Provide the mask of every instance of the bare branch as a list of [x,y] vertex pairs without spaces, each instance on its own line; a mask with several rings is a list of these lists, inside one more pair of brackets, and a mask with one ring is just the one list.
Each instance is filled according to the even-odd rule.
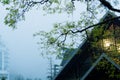
[[107,23],[116,19],[119,19],[120,17],[120,16],[113,18],[105,20],[105,21],[99,23],[89,26],[84,29],[83,29],[78,32],[82,32],[86,30],[95,26],[96,26]]
[[49,2],[49,0],[43,0],[39,1],[30,1],[34,4],[43,4]]
[[35,5],[37,4],[41,4],[42,5],[48,2],[51,3],[49,0],[43,0],[39,1],[32,1],[26,2],[25,1],[24,6],[26,6],[22,11],[22,12],[19,16],[19,17],[24,15],[26,11],[27,11]]
[[65,42],[67,37],[67,33],[66,35],[65,33],[64,38],[59,44],[65,45],[64,44]]
[[95,19],[97,19],[94,13],[91,9],[89,5],[90,5],[88,0],[87,3],[87,11],[91,13]]
[[65,40],[66,41],[67,36],[71,31],[72,34],[79,33],[80,33],[87,30],[87,29],[100,25],[104,24],[109,22],[120,18],[120,16],[113,18],[105,20],[105,21],[92,25],[85,28],[81,30],[75,30],[77,31],[69,30],[65,33],[60,34],[56,39],[55,43],[60,37],[64,36],[64,39],[59,43],[58,44],[60,47],[60,44],[64,44]]
[[99,0],[104,6],[113,11],[118,12],[120,13],[120,10],[118,9],[113,8],[113,7],[108,1],[104,0]]
[[76,0],[71,0],[71,1],[73,5],[73,7],[75,7],[74,2]]

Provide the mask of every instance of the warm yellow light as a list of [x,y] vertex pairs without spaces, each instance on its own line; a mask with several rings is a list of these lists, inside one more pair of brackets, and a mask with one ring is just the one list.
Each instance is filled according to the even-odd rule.
[[104,39],[103,42],[104,47],[106,48],[110,47],[111,43],[110,40],[106,39]]
[[109,41],[108,43],[107,41],[105,44],[105,47],[109,47],[110,45]]
[[117,49],[120,50],[120,47]]
[[120,44],[117,49],[118,51],[119,53],[120,51]]

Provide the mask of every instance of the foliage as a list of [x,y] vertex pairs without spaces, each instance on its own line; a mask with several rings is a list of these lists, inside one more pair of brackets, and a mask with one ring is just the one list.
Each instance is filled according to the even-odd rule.
[[[67,48],[69,49],[78,47],[79,44],[90,35],[91,31],[91,29],[85,30],[82,31],[82,29],[86,28],[86,27],[91,25],[97,22],[97,19],[99,22],[98,15],[102,13],[100,12],[105,12],[109,10],[110,9],[114,11],[118,11],[119,13],[119,10],[114,9],[110,4],[115,4],[119,3],[117,1],[119,0],[110,0],[108,1],[110,6],[109,6],[104,3],[100,2],[101,1],[105,2],[107,0],[76,0],[78,1],[72,0],[39,0],[41,1],[33,0],[0,0],[0,2],[4,5],[6,5],[6,10],[9,11],[5,18],[5,24],[13,28],[16,28],[16,23],[21,20],[25,20],[25,13],[30,10],[34,7],[38,8],[41,4],[42,9],[48,14],[59,13],[67,12],[69,14],[73,13],[77,6],[75,4],[76,2],[80,2],[80,6],[81,4],[85,4],[86,9],[85,11],[80,13],[80,18],[78,21],[74,21],[63,23],[58,23],[54,24],[54,28],[50,32],[46,32],[42,31],[35,33],[34,36],[38,36],[38,34],[40,38],[40,42],[38,42],[38,43],[43,51],[43,56],[44,54],[44,53],[49,54],[55,54],[59,57],[61,57],[63,50],[63,48]],[[89,40],[92,40],[91,45],[92,45],[92,49],[95,49],[97,51],[94,53],[101,51],[99,50],[107,52],[110,57],[117,63],[120,64],[120,61],[118,57],[115,56],[118,56],[120,52],[117,52],[115,47],[117,46],[113,45],[112,49],[111,47],[112,50],[105,50],[105,48],[99,43],[103,42],[102,39],[105,38],[110,38],[114,39],[115,38],[110,36],[113,36],[113,31],[112,33],[108,31],[104,32],[102,26],[101,28],[100,26],[99,31],[96,27],[93,31],[92,38]],[[110,68],[107,66],[103,66],[106,64],[105,60],[104,62],[100,64],[102,68]],[[120,31],[116,29],[115,37],[119,37],[119,35],[117,35]],[[113,77],[114,72],[113,71],[112,76],[110,73],[110,77]],[[117,42],[120,42],[119,38],[115,40],[117,40]],[[114,67],[110,67],[113,69],[109,69],[114,71]],[[22,79],[21,76],[18,76],[19,79]],[[101,34],[106,33],[103,35]],[[120,46],[119,44],[118,47]],[[108,72],[109,74],[109,71]]]
[[[61,55],[63,51],[63,48],[74,48],[78,47],[81,42],[86,38],[86,33],[84,32],[80,33],[82,32],[79,32],[79,30],[85,28],[83,27],[90,25],[91,23],[92,25],[94,21],[95,22],[94,18],[91,13],[91,16],[90,14],[88,15],[88,11],[86,14],[85,12],[80,14],[83,15],[79,18],[82,19],[77,22],[73,22],[75,21],[71,22],[59,23],[54,24],[54,28],[49,32],[40,31],[40,32],[34,34],[34,36],[36,36],[40,37],[40,42],[38,42],[40,45],[40,49],[48,49],[46,50],[47,52],[45,53],[52,53],[52,54],[54,53],[58,55],[58,56],[62,56]],[[87,32],[89,33],[90,31],[88,28]],[[85,16],[89,16],[90,17],[85,18]],[[91,19],[92,18],[94,19]],[[38,36],[39,35],[41,36]]]
[[99,63],[96,67],[99,72],[100,70],[105,72],[106,75],[108,75],[109,79],[119,79],[120,77],[120,71],[118,70],[117,69],[114,65],[108,62],[107,60],[103,59],[103,60],[99,62]]
[[[74,48],[78,47],[81,42],[88,37],[91,32],[91,28],[87,30],[83,30],[82,32],[82,29],[86,28],[86,27],[94,24],[100,20],[97,17],[96,19],[97,15],[101,14],[101,12],[106,12],[107,9],[103,9],[105,8],[98,2],[100,1],[94,1],[89,2],[88,0],[88,2],[80,1],[84,4],[88,4],[86,6],[86,10],[80,13],[80,19],[78,21],[74,21],[63,23],[58,23],[54,24],[54,29],[49,32],[44,32],[42,31],[34,34],[36,37],[36,35],[40,35],[41,42],[40,44],[44,45],[40,48],[44,48],[47,49],[48,52],[45,53],[59,53],[56,55],[61,55],[62,51],[63,46],[64,47],[69,48]],[[94,35],[93,34],[94,39],[96,38],[94,37],[99,38],[95,36],[102,34],[103,32],[102,33],[102,28],[98,30],[96,34],[96,31]],[[71,6],[75,8],[75,4],[74,6]],[[95,44],[96,44],[96,42],[92,42]],[[47,11],[49,11],[48,8]],[[50,11],[52,10],[51,8]],[[72,12],[73,14],[73,9]],[[97,4],[99,5],[96,5]]]
[[[120,38],[119,35],[120,28],[116,25],[113,24],[109,25],[111,27],[107,27],[106,25],[107,29],[105,27],[106,24],[105,23],[102,27],[102,25],[97,27],[92,30],[92,34],[90,40],[89,38],[91,45],[91,46],[93,50],[92,50],[94,55],[94,59],[93,60],[95,59],[96,60],[99,56],[101,53],[105,53],[118,65],[120,65],[120,57],[119,59],[120,53],[120,48],[119,50],[120,45],[118,44],[120,44],[119,39]],[[110,80],[112,77],[113,79],[120,78],[120,74],[117,74],[116,73],[116,68],[112,65],[107,62],[109,61],[104,60],[98,63],[100,64],[97,65],[97,69],[98,71],[101,70],[105,71],[105,74],[109,75]],[[105,42],[105,40],[107,40],[110,42]],[[107,43],[107,47],[106,45]],[[119,71],[117,72],[119,73]]]
[[[6,11],[7,9],[8,13],[5,18],[5,24],[13,28],[14,28],[17,26],[15,25],[18,21],[26,19],[25,18],[25,16],[24,16],[26,12],[30,10],[34,7],[38,8],[40,5],[40,9],[41,8],[45,11],[47,11],[45,12],[49,14],[53,13],[51,14],[58,12],[56,13],[60,13],[67,12],[69,14],[73,12],[74,9],[75,11],[76,5],[75,3],[81,3],[86,4],[87,8],[85,9],[90,12],[94,15],[94,10],[98,10],[98,8],[101,8],[102,4],[101,6],[100,1],[92,0],[0,0],[1,3],[5,6],[6,6]],[[113,3],[116,4],[119,2],[116,0],[109,0],[109,2],[113,2],[111,4]],[[100,9],[103,10],[105,9]],[[80,5],[81,7],[81,4]],[[96,5],[97,4],[99,5]]]
[[[119,40],[119,32],[120,28],[118,26],[114,25],[115,26],[112,25],[108,28],[110,29],[105,30],[104,27],[100,26],[101,27],[97,27],[92,30],[92,35],[90,37],[92,38],[89,39],[91,43],[93,49],[99,49],[98,51],[98,53],[100,49],[101,51],[107,53],[108,53],[109,56],[114,57],[118,56],[119,54],[119,48],[118,50],[119,46],[119,43],[120,45]],[[106,42],[106,40],[108,41],[110,42]],[[113,28],[114,26],[115,28],[116,29]],[[105,45],[108,44],[107,46]],[[103,26],[105,26],[104,24]]]
[[15,76],[15,80],[25,80],[23,75],[19,74],[20,75]]
[[[45,53],[56,53],[57,50],[59,54],[62,48],[62,47],[73,48],[71,47],[76,47],[80,44],[81,40],[85,39],[87,37],[86,33],[89,33],[89,30],[86,31],[81,33],[81,31],[79,31],[87,26],[91,25],[96,22],[98,18],[97,17],[98,15],[96,14],[101,14],[101,12],[104,12],[109,9],[107,9],[102,5],[101,4],[100,0],[65,0],[0,0],[1,3],[6,6],[6,11],[7,9],[8,13],[5,18],[5,24],[13,28],[16,28],[16,23],[22,20],[25,20],[25,13],[32,9],[33,7],[37,8],[39,7],[43,9],[47,14],[62,13],[66,12],[66,13],[70,14],[80,5],[76,5],[76,3],[82,4],[86,5],[86,9],[85,11],[80,13],[80,20],[76,21],[66,22],[65,24],[63,23],[56,23],[54,26],[53,30],[49,31],[51,32],[46,32],[42,31],[35,34],[33,35],[40,35],[40,37],[41,41],[37,43],[44,46],[40,47],[46,49],[47,49],[48,52]],[[115,5],[117,0],[110,0],[108,1],[112,4],[114,3]]]
[[[120,57],[119,59],[120,53],[120,48],[118,47],[120,47],[119,43],[120,45],[119,39],[120,41],[119,30],[120,32],[120,27],[116,25],[113,24],[105,25],[109,23],[107,23],[105,24],[99,25],[93,29],[91,33],[89,38],[88,38],[91,45],[92,52],[94,59],[93,57],[93,61],[97,59],[98,59],[99,55],[101,55],[101,53],[105,53],[118,65],[120,65]],[[119,79],[120,77],[120,71],[115,68],[116,67],[111,64],[107,62],[109,61],[103,60],[102,61],[101,60],[97,66],[97,70],[98,72],[101,71],[105,72],[106,75],[109,76],[109,79]],[[116,22],[115,24],[117,24]]]
[[6,77],[2,77],[1,80],[6,80]]
[[69,0],[64,0],[66,1],[62,0],[38,0],[40,1],[36,0],[0,0],[1,3],[5,6],[6,6],[6,10],[9,11],[5,18],[5,21],[4,21],[6,25],[11,26],[9,27],[15,28],[16,26],[16,24],[17,22],[25,19],[25,13],[32,9],[34,7],[38,8],[41,4],[42,9],[48,13],[50,14],[53,13],[57,12],[60,13],[64,11],[68,12],[66,13],[72,13],[70,12],[74,10],[72,9],[74,9],[71,1]]

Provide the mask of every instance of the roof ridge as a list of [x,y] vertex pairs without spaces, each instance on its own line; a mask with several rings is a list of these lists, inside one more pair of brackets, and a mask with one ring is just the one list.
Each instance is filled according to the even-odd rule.
[[85,74],[86,75],[82,75],[84,76],[79,80],[84,80],[95,67],[98,63],[99,62],[104,58],[112,64],[118,69],[120,70],[120,66],[117,64],[104,53],[103,52],[100,56],[93,64],[87,71]]

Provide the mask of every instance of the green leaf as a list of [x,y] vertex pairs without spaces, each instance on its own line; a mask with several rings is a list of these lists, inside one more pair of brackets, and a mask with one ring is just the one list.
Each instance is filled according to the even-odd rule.
[[4,4],[9,4],[10,2],[10,0],[2,0],[1,2]]

